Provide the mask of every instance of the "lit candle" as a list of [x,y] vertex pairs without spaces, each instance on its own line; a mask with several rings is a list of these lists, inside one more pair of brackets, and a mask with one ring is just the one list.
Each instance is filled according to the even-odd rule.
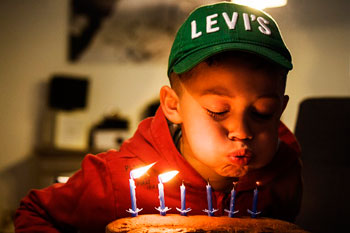
[[164,191],[164,186],[162,182],[160,181],[158,185],[159,194],[160,206],[161,209],[164,209],[165,207]]
[[135,217],[139,214],[137,213],[143,209],[138,209],[136,205],[136,193],[135,189],[136,189],[135,181],[131,178],[129,180],[130,191],[131,201],[131,211],[130,209],[126,211],[132,214],[132,217]]
[[155,163],[150,164],[150,165],[135,169],[131,171],[130,172],[130,177],[129,182],[131,201],[131,209],[127,210],[126,211],[132,214],[132,217],[136,217],[138,214],[142,209],[138,209],[136,203],[136,190],[135,192],[136,187],[134,179],[141,177],[142,175],[146,173],[148,169],[152,167]]
[[165,216],[167,211],[171,209],[165,206],[164,192],[164,188],[163,183],[164,183],[170,180],[176,175],[178,174],[178,171],[169,171],[171,172],[164,173],[159,175],[158,178],[159,182],[158,186],[159,194],[160,206],[155,208],[156,209],[160,212],[160,215]]
[[209,213],[208,214],[208,216],[214,216],[214,212],[215,212],[219,209],[214,209],[212,203],[212,189],[209,183],[209,180],[207,186],[206,184],[207,198],[208,206],[208,210],[206,209],[202,211]]
[[259,183],[257,180],[256,185],[257,185],[254,191],[253,201],[252,210],[249,210],[248,208],[248,213],[250,213],[252,218],[256,218],[261,212],[258,212],[257,209],[257,205],[258,193],[258,189]]
[[234,218],[234,214],[239,212],[239,210],[236,211],[234,210],[235,206],[235,199],[236,193],[235,188],[236,182],[233,182],[233,187],[231,191],[230,207],[230,210],[225,209],[226,212],[228,212],[228,216],[232,218],[233,216]]
[[186,189],[183,182],[182,183],[181,187],[180,185],[181,201],[181,209],[177,208],[176,209],[180,212],[182,216],[187,216],[187,212],[191,211],[191,209],[190,208],[186,209],[186,191],[185,191]]

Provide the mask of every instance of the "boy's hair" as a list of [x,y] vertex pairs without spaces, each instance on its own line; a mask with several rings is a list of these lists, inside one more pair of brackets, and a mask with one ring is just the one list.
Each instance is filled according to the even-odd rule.
[[[223,56],[225,51],[243,51],[255,54],[265,58],[280,66],[287,70],[292,70],[291,56],[283,40],[276,23],[267,13],[249,7],[228,2],[221,2],[215,4],[202,6],[193,11],[178,31],[169,56],[168,71],[168,77],[173,76],[172,72],[180,75],[189,71],[198,64],[203,61],[217,60],[216,54],[222,54],[218,57]],[[172,80],[172,85],[175,85]]]
[[[278,77],[281,78],[283,87],[283,92],[285,91],[287,74],[288,74],[288,70],[285,68],[260,56],[253,53],[242,51],[237,51],[227,51],[220,53],[214,55],[208,58],[203,61],[209,66],[219,66],[224,62],[230,59],[235,58],[244,61],[248,64],[250,69],[255,70],[259,70],[266,71],[270,73],[277,74]],[[197,71],[196,66],[192,68],[188,71],[180,74],[173,72],[170,74],[169,79],[171,87],[175,90],[178,95],[182,95],[180,82],[190,79]]]

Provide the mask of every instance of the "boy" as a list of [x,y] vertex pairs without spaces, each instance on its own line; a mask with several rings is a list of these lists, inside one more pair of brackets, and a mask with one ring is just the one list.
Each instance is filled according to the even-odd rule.
[[140,214],[157,213],[155,207],[159,207],[157,175],[170,170],[179,170],[179,174],[168,183],[164,184],[166,206],[173,209],[167,213],[176,213],[176,207],[180,207],[180,186],[183,182],[186,187],[186,206],[192,208],[190,215],[205,214],[202,210],[207,209],[206,187],[208,180],[213,189],[213,208],[218,210],[215,216],[226,215],[225,209],[229,209],[230,193],[235,181],[236,196],[235,209],[240,211],[234,216],[249,216],[247,209],[252,209],[253,191],[259,182],[259,191],[257,211],[262,211],[260,215],[294,222],[299,210],[301,197],[300,152],[297,142],[291,133],[279,120],[288,102],[288,96],[284,95],[287,72],[292,69],[291,57],[272,18],[264,13],[247,7],[226,2],[200,7],[193,12],[179,30],[170,53],[168,71],[171,87],[165,86],[160,89],[160,98],[161,106],[154,117],[143,120],[134,136],[123,144],[119,152],[113,150],[96,155],[87,155],[82,164],[82,168],[65,184],[56,184],[42,190],[33,190],[22,200],[15,219],[16,232],[78,232],[103,232],[108,223],[118,218],[130,216],[126,211],[131,205],[128,180],[131,169],[157,162],[149,171],[146,177],[136,181],[137,206],[144,209]]

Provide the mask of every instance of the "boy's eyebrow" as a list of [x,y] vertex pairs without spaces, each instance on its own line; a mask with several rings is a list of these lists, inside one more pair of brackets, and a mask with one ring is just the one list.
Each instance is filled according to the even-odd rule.
[[265,94],[258,97],[260,98],[269,98],[280,99],[280,96],[276,93],[273,93],[269,94]]
[[[214,88],[204,89],[206,90],[202,91],[201,96],[208,95],[215,95],[227,97],[234,97],[234,96],[230,91],[225,88],[221,87],[212,87]],[[258,97],[260,98],[267,98],[280,99],[280,96],[276,93],[268,93],[270,94],[265,94]]]
[[232,93],[227,90],[226,88],[220,87],[211,87],[213,88],[205,89],[206,90],[202,91],[201,96],[210,94],[213,95],[225,96],[229,97],[233,97]]

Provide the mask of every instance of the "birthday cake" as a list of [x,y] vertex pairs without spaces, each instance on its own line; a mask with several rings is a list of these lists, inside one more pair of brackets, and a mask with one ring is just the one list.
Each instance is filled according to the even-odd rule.
[[228,232],[251,232],[249,233],[265,232],[306,233],[306,231],[294,224],[280,220],[268,218],[240,218],[218,217],[210,217],[205,215],[185,216],[171,214],[164,216],[154,214],[146,215],[140,215],[136,217],[129,217],[116,220],[107,225],[106,230],[107,233],[136,232],[140,232],[145,233],[150,232],[154,233],[159,232],[167,232],[171,233],[180,232],[184,233],[189,232],[219,232],[223,233]]

